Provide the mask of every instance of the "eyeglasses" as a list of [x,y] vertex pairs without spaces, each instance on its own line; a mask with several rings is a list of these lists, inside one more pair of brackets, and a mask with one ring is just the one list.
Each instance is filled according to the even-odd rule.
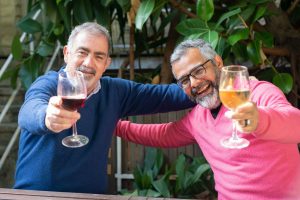
[[204,76],[206,72],[206,68],[203,66],[210,61],[212,61],[213,60],[209,59],[203,63],[196,66],[190,71],[190,73],[184,76],[177,80],[177,84],[182,88],[184,89],[191,85],[190,79],[190,75],[191,76],[196,79],[200,79]]

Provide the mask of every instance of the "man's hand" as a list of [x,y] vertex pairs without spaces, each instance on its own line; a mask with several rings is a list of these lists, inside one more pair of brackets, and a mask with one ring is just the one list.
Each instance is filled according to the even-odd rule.
[[258,109],[255,103],[251,102],[248,102],[238,107],[234,112],[230,111],[225,112],[225,116],[232,119],[237,121],[237,130],[244,133],[250,133],[256,130],[258,123],[259,118]]
[[80,118],[80,114],[76,111],[71,111],[67,110],[62,107],[62,101],[61,97],[57,96],[54,96],[50,98],[46,112],[45,123],[47,128],[52,131],[56,133],[58,133],[64,130],[69,128]]

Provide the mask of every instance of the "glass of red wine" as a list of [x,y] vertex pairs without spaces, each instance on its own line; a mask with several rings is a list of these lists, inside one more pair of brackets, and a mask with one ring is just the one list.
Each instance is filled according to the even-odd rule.
[[[58,81],[57,91],[57,95],[61,97],[63,102],[62,103],[63,108],[64,108],[71,111],[75,111],[77,110],[84,105],[84,102],[87,96],[87,91],[83,74],[82,72],[75,70],[66,70],[66,69],[59,72]],[[74,123],[72,128],[73,134],[70,136],[66,137],[62,140],[62,144],[67,147],[75,148],[77,147],[81,147],[85,145],[89,142],[89,139],[85,136],[77,134],[77,130],[76,123]]]

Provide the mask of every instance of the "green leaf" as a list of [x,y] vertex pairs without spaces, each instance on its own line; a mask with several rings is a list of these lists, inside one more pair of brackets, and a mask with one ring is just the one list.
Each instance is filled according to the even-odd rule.
[[151,189],[148,189],[145,196],[150,197],[160,197],[161,195],[161,194]]
[[266,10],[266,6],[259,6],[257,10],[256,11],[255,15],[253,19],[253,22],[255,22],[259,19],[265,14]]
[[265,47],[269,47],[270,48],[274,46],[274,38],[272,34],[268,32],[255,32],[255,40],[261,41],[262,43]]
[[207,164],[203,164],[199,166],[194,174],[193,178],[192,179],[192,184],[197,183],[195,182],[199,181],[200,178],[203,174],[204,173],[210,169],[210,166]]
[[82,23],[93,20],[93,8],[92,10],[93,5],[89,2],[91,1],[81,0],[76,0],[78,1],[74,1],[74,16],[77,21],[79,24]]
[[286,94],[289,94],[287,93],[291,92],[293,85],[293,79],[291,75],[287,73],[280,73],[276,74],[273,78],[273,81],[272,82],[277,86]]
[[15,60],[21,60],[22,58],[23,53],[22,49],[22,45],[20,41],[20,39],[18,35],[16,35],[15,37],[14,35],[13,41],[11,47],[12,54]]
[[249,60],[249,58],[246,45],[241,43],[237,43],[233,46],[232,47],[232,51],[234,54],[236,60],[238,61],[242,61]]
[[272,69],[274,68],[269,67],[258,71],[255,75],[255,77],[259,80],[264,80],[270,82],[274,81],[273,80],[273,78],[277,73]]
[[17,23],[17,27],[18,27],[24,32],[32,34],[37,32],[41,32],[42,30],[42,25],[38,22],[35,20],[28,18],[29,19],[24,19],[18,22]]
[[226,41],[223,37],[219,37],[219,39],[217,45],[215,49],[219,56],[220,55],[222,58],[223,56],[223,54],[226,47]]
[[225,20],[231,17],[240,13],[241,11],[241,9],[239,8],[234,10],[233,10],[223,14],[219,19],[216,25],[215,29],[218,28],[219,25]]
[[200,35],[205,33],[209,31],[209,26],[208,28],[206,24],[203,20],[199,19],[188,19],[181,22],[176,26],[176,30],[181,34],[185,36],[189,36],[195,34],[200,34]]
[[161,179],[154,181],[153,184],[154,188],[164,197],[169,197],[171,196],[170,193],[167,182],[165,179],[161,178]]
[[248,28],[244,28],[242,29],[236,29],[228,38],[227,42],[231,45],[233,46],[236,43],[241,40],[243,40],[248,39],[249,35],[249,30]]
[[118,3],[121,7],[123,11],[124,12],[128,12],[130,9],[131,5],[131,1],[129,0],[117,0]]
[[207,33],[203,34],[202,38],[206,41],[211,44],[211,46],[215,49],[218,43],[218,39],[219,37],[217,32],[213,31],[210,31],[210,29]]
[[94,11],[97,22],[102,25],[108,29],[109,29],[110,25],[110,14],[109,9],[96,2],[95,4],[94,2],[93,11]]
[[62,24],[58,24],[58,26],[57,24],[53,31],[53,33],[57,36],[62,35],[64,31],[65,30],[63,25]]
[[71,20],[69,19],[73,18],[71,16],[71,9],[65,6],[63,2],[60,2],[58,5],[58,11],[63,20],[63,22],[65,29],[69,32],[71,32]]
[[209,21],[212,17],[214,13],[214,5],[213,0],[198,0],[197,3],[197,14],[200,18],[201,19],[205,21]]
[[41,67],[42,65],[42,61],[39,56],[35,55],[32,56],[25,60],[24,65],[20,68],[19,75],[25,88],[28,89],[34,80],[38,77],[39,73],[38,73],[40,65]]
[[143,0],[138,9],[137,14],[135,19],[135,23],[136,27],[138,30],[142,30],[142,28],[144,24],[147,20],[151,14],[154,8],[155,4],[155,0]]
[[49,43],[45,41],[42,41],[39,45],[37,51],[38,54],[44,57],[51,55],[53,52],[55,47],[54,46],[54,45]]
[[261,50],[260,43],[259,41],[251,41],[247,46],[247,52],[250,59],[255,65],[260,63],[261,62],[260,51]]

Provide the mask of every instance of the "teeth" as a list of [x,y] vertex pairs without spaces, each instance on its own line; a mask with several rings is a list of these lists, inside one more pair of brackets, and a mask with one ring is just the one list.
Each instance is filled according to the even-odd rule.
[[209,85],[204,86],[204,89],[203,89],[197,93],[200,94],[207,90]]

